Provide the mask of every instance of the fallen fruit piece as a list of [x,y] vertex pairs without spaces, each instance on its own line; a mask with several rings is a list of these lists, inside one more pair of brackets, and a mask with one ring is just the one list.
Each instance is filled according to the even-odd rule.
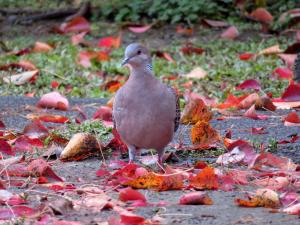
[[274,191],[270,189],[258,189],[256,192],[255,196],[249,198],[251,199],[249,200],[236,199],[236,203],[240,206],[249,207],[261,207],[272,208],[276,208],[280,207],[280,202],[278,194]]
[[96,153],[101,147],[98,142],[95,136],[94,136],[90,134],[82,133],[78,133],[74,135],[73,136],[67,145],[61,153],[60,158],[62,160],[79,160],[84,159]]
[[180,198],[179,203],[179,204],[184,205],[212,205],[213,203],[212,199],[208,196],[206,192],[196,191],[198,192],[192,192],[184,195]]
[[61,110],[68,110],[69,106],[69,104],[68,99],[57,92],[49,92],[51,93],[44,94],[38,102],[37,105],[38,107],[49,108],[53,108]]

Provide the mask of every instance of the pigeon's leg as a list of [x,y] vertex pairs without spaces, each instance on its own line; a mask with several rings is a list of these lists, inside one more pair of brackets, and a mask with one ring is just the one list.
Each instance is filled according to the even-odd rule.
[[135,159],[136,155],[136,150],[137,150],[135,146],[131,145],[127,145],[128,149],[129,159],[129,163],[133,163]]
[[158,156],[158,165],[160,168],[161,169],[164,171],[165,171],[163,165],[163,158],[165,150],[163,149],[159,149],[157,150]]

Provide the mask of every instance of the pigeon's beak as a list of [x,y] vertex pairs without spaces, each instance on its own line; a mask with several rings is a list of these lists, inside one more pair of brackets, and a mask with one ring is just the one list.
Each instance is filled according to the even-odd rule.
[[122,62],[121,65],[122,66],[123,66],[127,64],[130,59],[130,57],[125,58]]
[[123,60],[121,65],[124,66],[127,64],[132,57],[128,57]]

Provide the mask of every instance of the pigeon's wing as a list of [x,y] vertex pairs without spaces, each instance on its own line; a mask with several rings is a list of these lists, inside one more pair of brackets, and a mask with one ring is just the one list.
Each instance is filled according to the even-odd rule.
[[294,80],[298,82],[300,82],[300,54],[299,52],[295,61],[294,72]]
[[172,87],[168,86],[168,88],[173,95],[175,96],[176,102],[176,112],[174,122],[175,126],[174,127],[174,131],[176,132],[179,126],[180,118],[181,114],[180,110],[180,106],[179,97],[177,93]]

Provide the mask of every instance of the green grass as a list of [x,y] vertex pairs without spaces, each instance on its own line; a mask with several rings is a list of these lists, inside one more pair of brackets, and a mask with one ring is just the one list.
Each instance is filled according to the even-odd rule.
[[[265,92],[272,92],[275,96],[279,96],[287,85],[287,81],[277,80],[270,80],[270,75],[275,68],[280,66],[284,66],[283,62],[276,56],[260,56],[255,60],[241,61],[238,56],[241,53],[249,52],[256,53],[264,48],[269,47],[275,44],[279,44],[283,50],[293,41],[283,36],[278,38],[273,37],[269,37],[263,40],[256,36],[251,39],[230,41],[220,39],[212,29],[202,29],[194,40],[194,44],[199,47],[204,48],[205,52],[201,55],[186,56],[181,54],[180,49],[186,40],[183,38],[175,39],[168,44],[163,50],[169,52],[171,56],[175,59],[176,64],[171,63],[162,58],[154,57],[153,61],[155,74],[160,77],[173,74],[180,75],[179,79],[170,82],[170,84],[177,87],[182,91],[184,91],[182,84],[189,81],[181,75],[187,73],[197,66],[201,67],[208,72],[208,76],[200,80],[194,79],[192,89],[196,92],[223,100],[229,92],[239,93],[233,89],[238,84],[247,79],[256,79],[260,81]],[[70,43],[70,37],[58,35],[51,35],[37,39],[33,36],[18,37],[4,41],[8,48],[15,50],[19,50],[33,45],[36,40],[44,41],[55,45],[55,50],[45,53],[33,53],[21,56],[16,56],[0,55],[0,65],[19,61],[20,60],[29,60],[33,62],[40,71],[40,73],[35,83],[18,86],[10,84],[1,83],[0,95],[23,95],[35,91],[37,97],[53,90],[50,85],[52,81],[56,81],[60,83],[58,91],[68,96],[81,97],[90,97],[94,98],[103,97],[109,97],[113,95],[100,88],[105,81],[95,74],[100,71],[104,72],[108,77],[113,77],[117,75],[128,75],[127,69],[119,67],[123,56],[124,47],[117,49],[111,51],[111,60],[107,62],[96,62],[89,68],[84,68],[76,63],[78,53],[82,50],[93,49],[84,47],[74,46]],[[110,29],[105,34],[97,24],[91,24],[94,29],[93,33],[101,33],[101,37],[107,34],[117,34],[116,29]],[[246,24],[238,24],[240,31],[247,30],[254,25],[250,24]],[[227,86],[221,90],[220,85],[225,82]],[[4,76],[7,72],[1,71],[0,76]],[[68,91],[67,86],[72,86],[72,90]],[[94,37],[88,36],[87,39],[93,39]],[[124,36],[131,36],[125,33]]]

